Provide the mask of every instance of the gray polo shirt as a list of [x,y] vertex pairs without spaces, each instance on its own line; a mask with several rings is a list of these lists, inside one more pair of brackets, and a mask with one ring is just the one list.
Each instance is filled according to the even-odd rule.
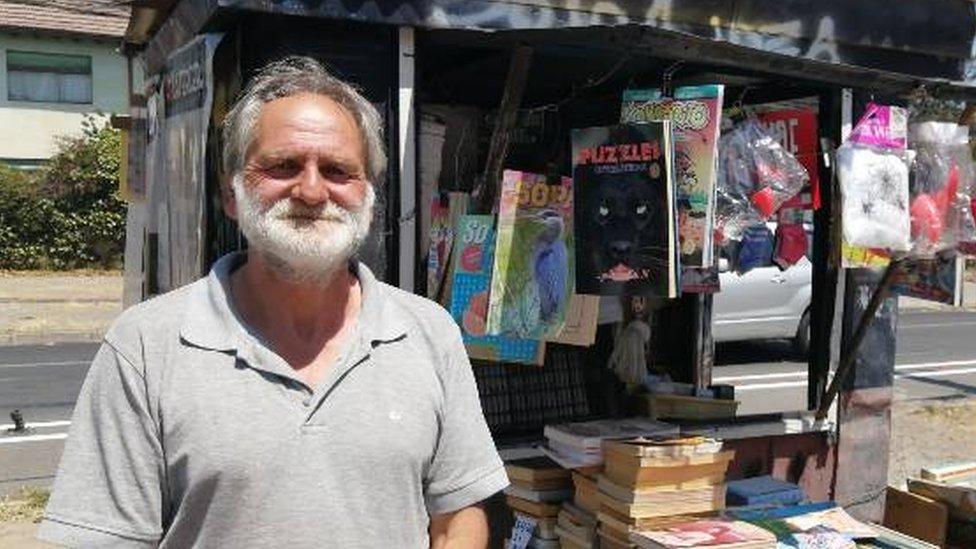
[[108,332],[87,376],[73,416],[71,429],[39,538],[71,546],[154,547],[427,547],[428,515],[450,512],[481,501],[509,483],[483,417],[473,375],[458,329],[448,314],[434,303],[379,282],[362,263],[355,268],[364,294],[356,329],[318,388],[308,387],[295,376],[291,367],[242,324],[229,303],[229,274],[244,258],[236,253],[220,259],[207,278],[127,310]]

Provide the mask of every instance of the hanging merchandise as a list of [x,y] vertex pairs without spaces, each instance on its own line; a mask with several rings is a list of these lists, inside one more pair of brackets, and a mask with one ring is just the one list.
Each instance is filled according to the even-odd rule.
[[837,169],[842,198],[843,234],[845,243],[851,246],[867,248],[881,248],[891,251],[906,251],[910,248],[909,173],[905,151],[904,110],[899,108],[869,104],[864,115],[845,142],[837,150]]
[[647,375],[647,354],[651,333],[651,329],[648,323],[649,305],[646,298],[639,296],[631,296],[629,300],[629,316],[631,320],[620,330],[615,339],[614,347],[608,360],[607,367],[613,371],[622,382],[635,385],[644,385]]
[[621,123],[638,123],[656,120],[671,120],[673,126],[675,182],[676,186],[681,264],[682,268],[712,266],[712,220],[714,209],[717,146],[722,105],[723,85],[706,85],[691,87],[680,87],[674,90],[674,97],[662,97],[661,90],[624,90],[621,114]]
[[498,220],[498,231],[488,313],[488,329],[490,334],[529,339],[552,338],[559,334],[563,326],[569,301],[575,287],[575,270],[573,232],[572,180],[567,177],[558,178],[551,185],[543,175],[507,170],[503,174]]
[[677,297],[678,267],[674,184],[672,178],[672,153],[670,121],[572,130],[574,207],[577,277],[577,292],[587,294]]
[[968,128],[953,123],[935,122],[912,124],[910,131],[911,141],[916,152],[915,167],[915,176],[912,187],[911,214],[913,255],[921,257],[931,257],[937,252],[956,248],[960,244],[976,242],[976,225],[971,207],[973,176],[973,163],[968,141]]
[[787,269],[798,262],[807,254],[808,244],[808,240],[806,231],[802,223],[792,223],[781,220],[777,225],[775,237],[775,250],[773,258],[773,262],[777,264],[783,270]]
[[773,234],[764,222],[757,222],[743,231],[735,258],[734,270],[741,275],[753,269],[770,265],[773,254]]
[[753,107],[760,123],[767,132],[776,138],[782,147],[796,158],[799,163],[806,169],[809,178],[807,187],[803,189],[793,198],[783,204],[782,208],[792,208],[812,210],[818,209],[821,203],[818,164],[818,140],[817,105],[816,98],[761,104]]
[[810,178],[806,170],[793,155],[784,149],[777,140],[764,129],[755,118],[749,118],[738,125],[719,140],[719,166],[716,211],[716,234],[723,240],[738,240],[744,227],[769,218],[785,203],[802,190]]
[[469,355],[473,358],[497,361],[517,362],[542,365],[544,356],[544,342],[528,339],[517,339],[488,335],[486,319],[488,307],[495,237],[493,228],[494,220],[492,216],[478,215],[461,215],[455,232],[453,260],[453,279],[450,309],[452,316],[461,328],[462,337]]

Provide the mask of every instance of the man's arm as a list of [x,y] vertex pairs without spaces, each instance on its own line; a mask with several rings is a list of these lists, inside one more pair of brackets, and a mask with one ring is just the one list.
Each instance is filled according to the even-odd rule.
[[489,531],[486,513],[480,505],[472,505],[451,513],[431,515],[429,528],[431,549],[482,549],[488,546]]

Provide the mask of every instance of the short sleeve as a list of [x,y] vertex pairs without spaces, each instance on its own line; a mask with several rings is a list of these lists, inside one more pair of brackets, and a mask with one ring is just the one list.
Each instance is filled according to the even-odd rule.
[[103,343],[91,365],[78,399],[56,479],[38,536],[42,540],[73,547],[156,547],[162,535],[163,483],[163,459],[156,426],[149,412],[144,373],[107,343]]
[[428,512],[433,515],[452,512],[477,503],[505,488],[508,484],[508,479],[485,421],[472,369],[463,346],[457,326],[453,329],[444,370],[442,374],[444,395],[439,436],[434,456],[425,481],[425,499]]

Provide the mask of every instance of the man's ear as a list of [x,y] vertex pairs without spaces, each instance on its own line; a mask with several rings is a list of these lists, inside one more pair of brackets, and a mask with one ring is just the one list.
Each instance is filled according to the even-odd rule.
[[222,187],[221,197],[223,209],[226,216],[237,221],[237,212],[235,192],[231,177],[226,178]]

